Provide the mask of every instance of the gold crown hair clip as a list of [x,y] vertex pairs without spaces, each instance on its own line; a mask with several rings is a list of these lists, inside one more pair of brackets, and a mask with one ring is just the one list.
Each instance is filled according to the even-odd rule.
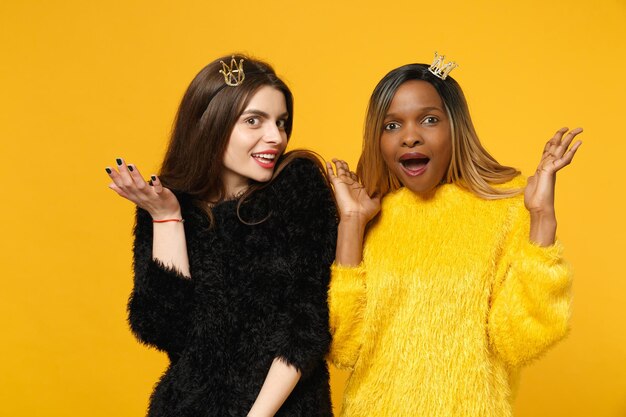
[[222,68],[219,73],[223,74],[225,83],[229,86],[233,87],[241,85],[245,78],[245,74],[243,69],[243,65],[244,59],[240,59],[239,63],[238,65],[233,54],[231,61],[230,66],[226,65],[223,61],[220,61]]
[[444,61],[445,57],[444,55],[439,55],[435,50],[435,55],[433,63],[431,65],[428,69],[432,74],[443,80],[445,80],[450,72],[454,69],[459,66],[456,62],[450,62],[444,65]]

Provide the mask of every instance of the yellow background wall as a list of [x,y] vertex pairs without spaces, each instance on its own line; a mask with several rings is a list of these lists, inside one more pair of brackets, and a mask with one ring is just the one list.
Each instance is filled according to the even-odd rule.
[[[339,155],[354,164],[359,156],[365,104],[374,85],[388,70],[408,62],[430,62],[434,49],[456,59],[462,66],[452,73],[465,89],[477,128],[487,148],[502,161],[532,174],[544,142],[560,126],[584,126],[584,143],[573,165],[560,175],[557,199],[559,233],[576,272],[574,313],[570,337],[524,372],[516,409],[518,416],[626,416],[626,362],[625,185],[626,4],[625,0],[499,2],[450,0],[446,2],[403,0],[366,2],[318,1],[105,1],[2,0],[0,6],[0,172],[2,276],[0,290],[0,416],[143,416],[151,389],[166,364],[165,356],[135,342],[125,323],[125,305],[130,289],[132,207],[108,190],[104,167],[120,155],[139,166],[146,175],[158,167],[175,111],[186,86],[200,68],[215,57],[234,51],[244,51],[270,61],[293,88],[297,102],[293,145],[312,148],[328,158]],[[338,402],[345,375],[333,372],[333,388]]]

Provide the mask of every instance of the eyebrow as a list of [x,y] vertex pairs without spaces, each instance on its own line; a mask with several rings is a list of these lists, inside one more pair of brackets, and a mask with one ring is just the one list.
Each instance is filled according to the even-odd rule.
[[[242,113],[242,117],[244,115],[257,115],[266,118],[271,118],[269,114],[263,111],[255,109],[247,109]],[[282,114],[277,118],[288,118],[289,116],[288,112],[286,112]]]
[[[444,112],[444,110],[438,107],[432,106],[428,106],[430,107],[425,107],[420,109],[420,112],[427,112],[435,110],[440,112]],[[398,116],[394,113],[387,113],[385,116],[385,118],[393,118]]]

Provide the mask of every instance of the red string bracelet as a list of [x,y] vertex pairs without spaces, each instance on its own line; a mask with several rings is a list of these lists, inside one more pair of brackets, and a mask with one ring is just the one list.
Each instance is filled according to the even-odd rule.
[[156,220],[152,220],[153,223],[159,223],[174,222],[178,222],[183,223],[184,221],[184,219],[180,218],[182,219],[170,219]]

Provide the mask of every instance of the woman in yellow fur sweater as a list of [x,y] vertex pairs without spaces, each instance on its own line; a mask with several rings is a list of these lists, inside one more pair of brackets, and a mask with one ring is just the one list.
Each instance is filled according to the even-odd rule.
[[337,250],[329,296],[333,341],[330,358],[338,367],[352,371],[344,393],[343,417],[385,416],[402,417],[428,416],[499,417],[510,416],[519,368],[538,357],[567,333],[569,315],[571,276],[557,240],[554,195],[556,172],[571,162],[581,142],[571,143],[583,129],[561,129],[546,144],[536,173],[525,181],[517,170],[499,164],[479,143],[462,90],[437,57],[434,65],[413,64],[394,69],[381,80],[370,99],[365,130],[364,149],[355,175],[344,161],[334,160],[335,167],[328,165],[340,212]]

